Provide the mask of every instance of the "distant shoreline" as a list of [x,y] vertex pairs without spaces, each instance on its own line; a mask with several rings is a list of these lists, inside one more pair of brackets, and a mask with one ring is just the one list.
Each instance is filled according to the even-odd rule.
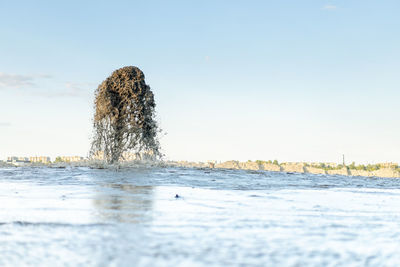
[[46,167],[55,168],[78,167],[88,167],[98,169],[134,167],[146,166],[149,167],[153,166],[170,167],[198,168],[217,169],[247,170],[294,173],[304,173],[328,175],[356,176],[367,177],[396,178],[400,178],[400,168],[397,164],[391,163],[385,163],[370,165],[356,165],[353,163],[349,165],[343,165],[331,163],[324,163],[314,164],[299,162],[292,162],[281,163],[269,161],[252,161],[242,162],[233,160],[219,163],[215,162],[200,162],[178,161],[162,161],[158,162],[144,161],[131,161],[123,162],[116,166],[112,165],[108,166],[102,161],[95,161],[81,160],[83,161],[71,162],[43,163],[29,163],[20,165],[4,162],[0,162],[0,167]]
[[343,165],[330,166],[323,163],[319,165],[311,165],[307,163],[298,162],[294,163],[274,163],[263,161],[253,161],[241,162],[232,160],[220,163],[216,163],[208,162],[208,163],[180,161],[171,161],[166,164],[179,167],[209,168],[214,169],[230,169],[243,170],[266,171],[278,172],[295,173],[302,173],[319,174],[332,175],[355,176],[370,177],[393,178],[400,178],[400,167],[396,164],[378,164],[363,166],[365,165],[359,165],[357,166],[353,164],[347,166]]

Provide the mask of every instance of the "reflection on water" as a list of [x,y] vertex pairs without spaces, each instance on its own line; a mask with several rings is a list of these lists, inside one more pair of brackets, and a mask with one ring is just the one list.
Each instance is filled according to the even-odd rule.
[[142,223],[151,220],[152,214],[151,214],[153,203],[153,186],[138,186],[126,184],[105,184],[103,189],[98,189],[94,196],[93,203],[95,210],[95,215],[98,216],[100,221],[109,222],[136,223]]

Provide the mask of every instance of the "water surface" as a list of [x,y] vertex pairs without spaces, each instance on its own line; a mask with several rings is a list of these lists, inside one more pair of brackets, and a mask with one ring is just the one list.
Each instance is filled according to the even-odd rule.
[[276,173],[259,171],[222,170],[171,168],[148,168],[144,167],[117,171],[82,168],[53,169],[49,168],[0,168],[0,266],[22,266],[27,265],[46,266],[223,266],[399,266],[400,257],[400,179],[394,179]]

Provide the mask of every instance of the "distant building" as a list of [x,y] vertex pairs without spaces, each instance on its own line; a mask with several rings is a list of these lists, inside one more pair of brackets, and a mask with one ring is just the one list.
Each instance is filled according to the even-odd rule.
[[12,163],[19,162],[29,163],[30,162],[28,157],[19,157],[11,156],[13,157],[8,157],[7,160],[8,163]]
[[36,157],[31,157],[29,158],[30,162],[35,163],[49,163],[51,162],[50,157],[44,156],[34,156]]
[[18,166],[24,165],[30,163],[29,158],[25,157],[19,157],[11,156],[13,157],[8,157],[7,159],[7,163],[8,163]]
[[18,159],[18,157],[7,157],[7,163],[12,163],[13,161],[17,161]]

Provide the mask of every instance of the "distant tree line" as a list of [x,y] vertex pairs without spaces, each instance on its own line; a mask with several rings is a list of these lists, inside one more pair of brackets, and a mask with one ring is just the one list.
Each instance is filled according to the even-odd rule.
[[[352,170],[353,170],[375,171],[384,168],[388,168],[388,166],[383,164],[368,164],[366,165],[362,164],[356,165],[354,161],[349,165],[338,164],[337,166],[332,166],[328,164],[324,163],[315,164],[311,165],[308,163],[303,163],[305,167],[312,167],[322,169],[326,171],[331,170],[339,170],[345,168]],[[257,160],[255,161],[258,165],[267,164],[274,164],[280,166],[279,162],[276,160],[272,161],[272,160],[265,161],[261,160]],[[394,164],[389,166],[391,168],[396,169],[400,169],[400,168],[398,164]],[[251,160],[247,161],[251,163]]]

